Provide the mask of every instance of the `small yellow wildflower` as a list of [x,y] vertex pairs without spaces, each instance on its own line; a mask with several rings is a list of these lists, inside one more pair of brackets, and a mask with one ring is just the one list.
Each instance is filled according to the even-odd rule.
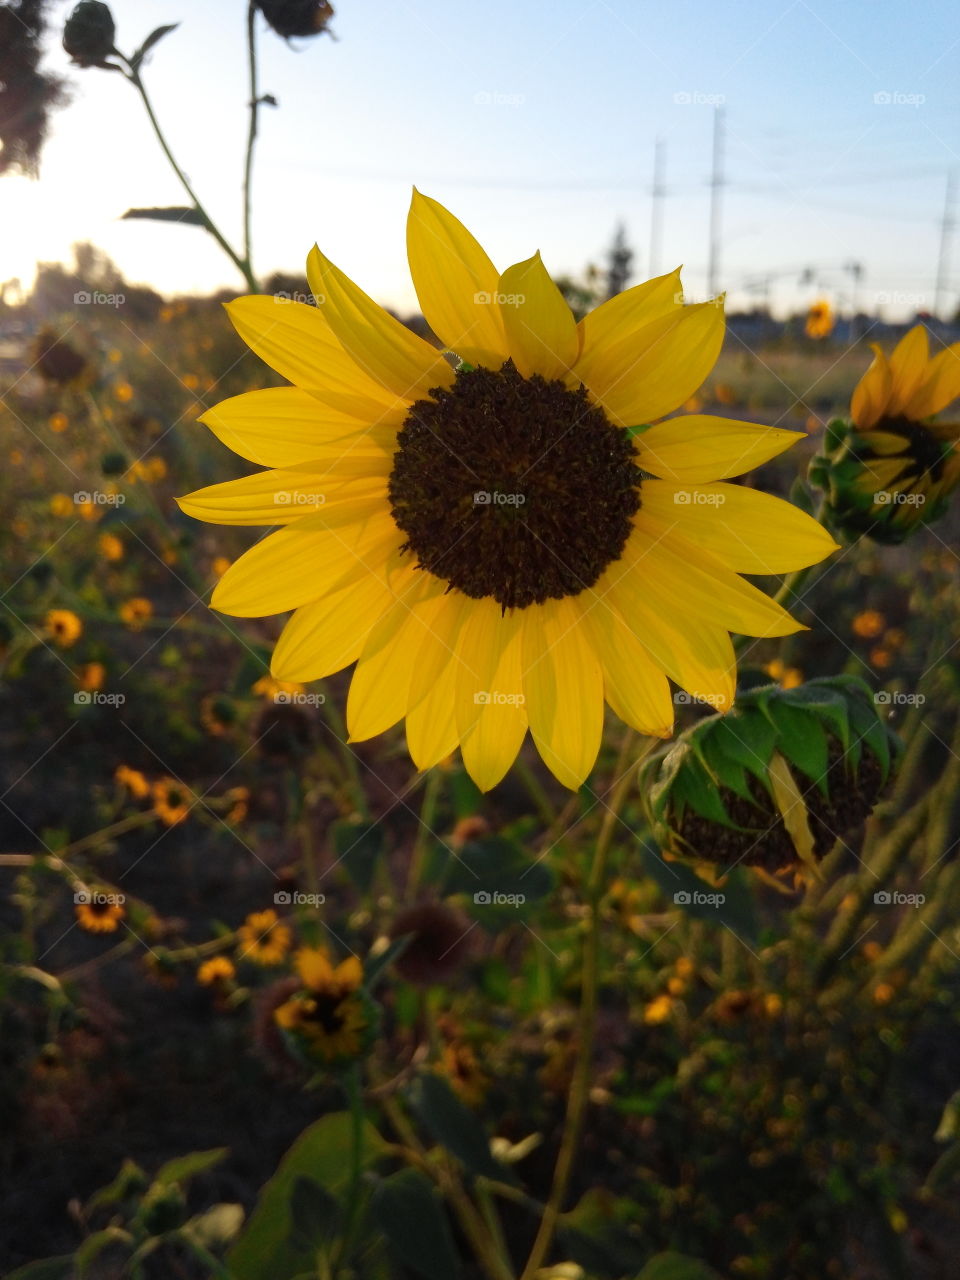
[[170,778],[163,778],[154,783],[151,789],[154,808],[157,815],[166,826],[174,826],[185,820],[190,810],[190,796],[188,790],[181,784]]
[[136,799],[146,799],[151,793],[151,787],[143,773],[121,764],[117,768],[114,774],[115,780],[127,789]]
[[56,412],[50,416],[48,422],[51,430],[58,434],[65,432],[69,424],[69,419],[66,414],[60,412]]
[[146,621],[153,616],[153,608],[151,602],[144,597],[133,597],[120,606],[119,613],[121,620],[133,630],[140,630]]
[[108,561],[116,562],[122,559],[124,554],[124,548],[122,540],[116,535],[105,531],[98,537],[98,547],[102,556]]
[[874,639],[881,635],[886,627],[886,619],[882,613],[872,609],[861,612],[854,617],[850,627],[857,637],[864,639]]
[[79,617],[70,610],[60,609],[51,609],[46,615],[44,625],[48,635],[59,648],[67,648],[73,645],[83,633],[83,625]]
[[234,964],[227,956],[217,955],[203,962],[198,968],[196,978],[199,985],[210,986],[218,985],[229,981],[234,978],[236,972]]
[[643,1019],[647,1025],[659,1025],[669,1020],[672,1010],[674,1001],[668,994],[661,994],[648,1004],[644,1010]]
[[249,914],[238,930],[239,948],[239,957],[270,968],[281,963],[289,950],[293,934],[288,926],[279,921],[276,911],[271,908]]

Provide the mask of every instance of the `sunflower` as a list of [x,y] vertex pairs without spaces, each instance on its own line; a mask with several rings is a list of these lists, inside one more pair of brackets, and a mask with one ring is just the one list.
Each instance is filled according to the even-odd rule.
[[955,343],[930,357],[927,330],[917,324],[902,338],[888,358],[878,345],[872,345],[875,359],[858,384],[851,401],[851,423],[832,423],[820,454],[811,463],[810,478],[826,491],[826,516],[831,525],[852,539],[865,534],[884,543],[899,543],[920,525],[930,523],[944,513],[949,496],[960,482],[960,423],[936,423],[930,420],[960,396],[960,343]]
[[810,516],[764,493],[722,482],[773,457],[803,436],[785,430],[699,415],[659,422],[700,387],[719,353],[725,324],[719,305],[682,305],[677,271],[609,299],[578,323],[537,255],[500,273],[468,231],[441,205],[415,191],[407,231],[411,271],[425,317],[457,365],[378,306],[314,247],[306,264],[316,307],[269,297],[245,297],[227,305],[232,321],[249,346],[294,386],[252,392],[225,401],[201,418],[221,441],[268,470],[182,498],[184,512],[211,522],[287,526],[263,539],[228,568],[213,592],[212,607],[240,617],[294,610],[275,649],[271,670],[278,680],[312,681],[357,661],[346,707],[351,741],[370,739],[405,719],[409,752],[420,769],[435,765],[460,745],[466,768],[483,790],[494,786],[512,765],[528,728],[544,760],[562,784],[578,788],[594,765],[601,738],[604,698],[621,718],[646,733],[669,736],[674,718],[668,679],[725,709],[735,694],[735,659],[728,631],[772,637],[801,629],[795,619],[738,574],[776,574],[822,560],[836,545]]
[[83,633],[83,625],[79,617],[70,610],[60,609],[52,609],[47,612],[44,622],[45,629],[48,635],[58,647],[63,648],[71,647]]
[[197,970],[196,979],[200,985],[215,986],[229,981],[234,978],[236,971],[232,962],[227,956],[217,955],[201,963]]
[[151,786],[144,774],[126,765],[122,764],[116,767],[114,775],[116,781],[125,788],[137,799],[146,799],[151,793]]
[[327,1065],[357,1057],[363,1049],[371,1023],[361,990],[363,971],[361,962],[353,955],[335,966],[324,948],[302,948],[296,954],[294,961],[303,987],[276,1009],[274,1015],[276,1023],[308,1058],[318,1059]]
[[188,790],[181,784],[170,778],[162,778],[153,783],[151,790],[154,811],[165,825],[174,826],[185,820],[190,811],[190,796]]
[[143,597],[134,597],[122,603],[119,609],[120,618],[131,630],[138,631],[153,615],[153,607],[150,601]]
[[125,913],[121,895],[97,891],[83,891],[76,894],[74,911],[77,921],[81,928],[89,932],[99,933],[116,932]]
[[270,968],[281,963],[289,950],[292,936],[290,927],[280,922],[275,910],[270,908],[263,911],[250,913],[237,931],[240,957]]
[[829,300],[821,299],[812,304],[808,311],[805,324],[805,332],[807,337],[816,340],[824,339],[829,336],[835,326],[835,315]]

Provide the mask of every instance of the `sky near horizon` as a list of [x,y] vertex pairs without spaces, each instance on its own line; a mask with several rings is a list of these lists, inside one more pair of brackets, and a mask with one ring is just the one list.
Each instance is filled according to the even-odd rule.
[[[501,269],[539,249],[552,274],[579,273],[588,261],[600,262],[620,221],[636,253],[635,280],[648,276],[654,141],[663,139],[666,164],[660,271],[682,263],[688,297],[706,297],[712,135],[717,105],[725,112],[725,156],[719,284],[739,307],[768,295],[781,314],[824,294],[844,309],[852,303],[850,262],[864,264],[860,303],[892,320],[932,306],[947,175],[960,167],[960,14],[950,0],[919,0],[911,6],[869,0],[740,0],[726,5],[690,0],[655,6],[630,0],[491,0],[485,5],[436,0],[338,0],[333,39],[322,37],[288,46],[260,23],[261,92],[275,94],[279,109],[263,108],[255,178],[255,267],[262,278],[275,270],[299,271],[313,241],[375,297],[406,312],[417,307],[405,262],[404,223],[412,184],[442,201],[468,225]],[[0,178],[0,279],[32,279],[35,261],[69,260],[71,243],[88,239],[110,253],[128,280],[150,284],[166,295],[244,286],[211,238],[198,228],[118,220],[126,207],[184,202],[132,88],[116,74],[72,68],[58,44],[69,3],[53,5],[47,67],[68,72],[73,102],[56,115],[38,181]],[[144,76],[175,153],[228,238],[240,239],[240,181],[246,125],[245,0],[114,0],[118,47],[128,54],[156,26],[181,19],[181,26],[152,52]],[[954,247],[944,310],[954,313],[960,296],[960,247]]]

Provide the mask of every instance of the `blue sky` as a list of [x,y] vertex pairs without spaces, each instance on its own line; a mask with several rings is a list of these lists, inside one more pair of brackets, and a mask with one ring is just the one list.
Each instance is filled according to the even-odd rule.
[[[777,309],[801,305],[820,292],[849,304],[851,259],[866,266],[862,298],[893,318],[932,302],[946,174],[960,165],[960,18],[948,0],[915,3],[741,0],[727,5],[690,0],[658,5],[617,0],[493,0],[486,4],[433,0],[340,0],[332,39],[305,40],[296,51],[268,31],[261,34],[262,91],[275,93],[281,108],[265,110],[257,162],[256,265],[260,272],[298,268],[313,240],[378,298],[406,309],[416,305],[405,269],[403,225],[412,183],[448,204],[472,229],[502,268],[539,248],[554,274],[600,259],[618,221],[625,221],[641,275],[647,274],[654,139],[664,139],[667,163],[661,270],[683,261],[688,294],[705,295],[712,127],[716,103],[722,102],[727,123],[721,283],[739,305],[750,301],[747,282],[768,277]],[[201,230],[116,220],[128,205],[181,202],[181,194],[152,140],[139,101],[118,75],[73,69],[74,101],[57,119],[39,184],[4,179],[0,199],[22,233],[0,248],[0,278],[29,274],[32,260],[64,258],[73,239],[91,239],[111,253],[128,277],[170,292],[240,285],[229,264]],[[175,151],[229,235],[239,229],[239,179],[245,127],[244,0],[178,5],[177,0],[116,0],[118,43],[128,53],[154,26],[183,17],[182,26],[154,52],[145,73]],[[956,244],[948,304],[956,307],[960,277],[960,243]],[[800,270],[814,267],[816,282],[800,286]],[[66,57],[54,46],[48,64],[65,67]],[[58,22],[72,6],[53,7]]]

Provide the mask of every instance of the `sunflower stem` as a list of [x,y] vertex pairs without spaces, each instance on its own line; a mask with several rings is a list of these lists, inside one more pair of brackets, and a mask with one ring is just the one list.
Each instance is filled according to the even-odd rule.
[[630,758],[637,735],[635,730],[629,728],[623,738],[617,763],[611,799],[605,810],[586,887],[586,896],[589,916],[583,951],[581,997],[578,1025],[577,1051],[564,1126],[550,1193],[539,1228],[520,1280],[531,1280],[544,1263],[554,1238],[574,1167],[588,1103],[596,1025],[600,968],[600,899],[603,892],[607,859],[620,818],[620,812],[635,778],[635,762]]
[[250,98],[249,107],[249,124],[244,166],[243,193],[243,228],[244,262],[252,280],[252,239],[251,220],[253,159],[258,130],[258,112],[261,104],[258,87],[257,49],[256,42],[256,17],[257,9],[255,0],[249,0],[247,15],[247,44]]
[[350,1170],[346,1219],[336,1262],[331,1269],[334,1277],[348,1261],[353,1248],[355,1234],[359,1224],[360,1214],[363,1132],[365,1117],[359,1067],[357,1063],[353,1063],[346,1075],[344,1086],[348,1097],[351,1117],[351,1139]]

